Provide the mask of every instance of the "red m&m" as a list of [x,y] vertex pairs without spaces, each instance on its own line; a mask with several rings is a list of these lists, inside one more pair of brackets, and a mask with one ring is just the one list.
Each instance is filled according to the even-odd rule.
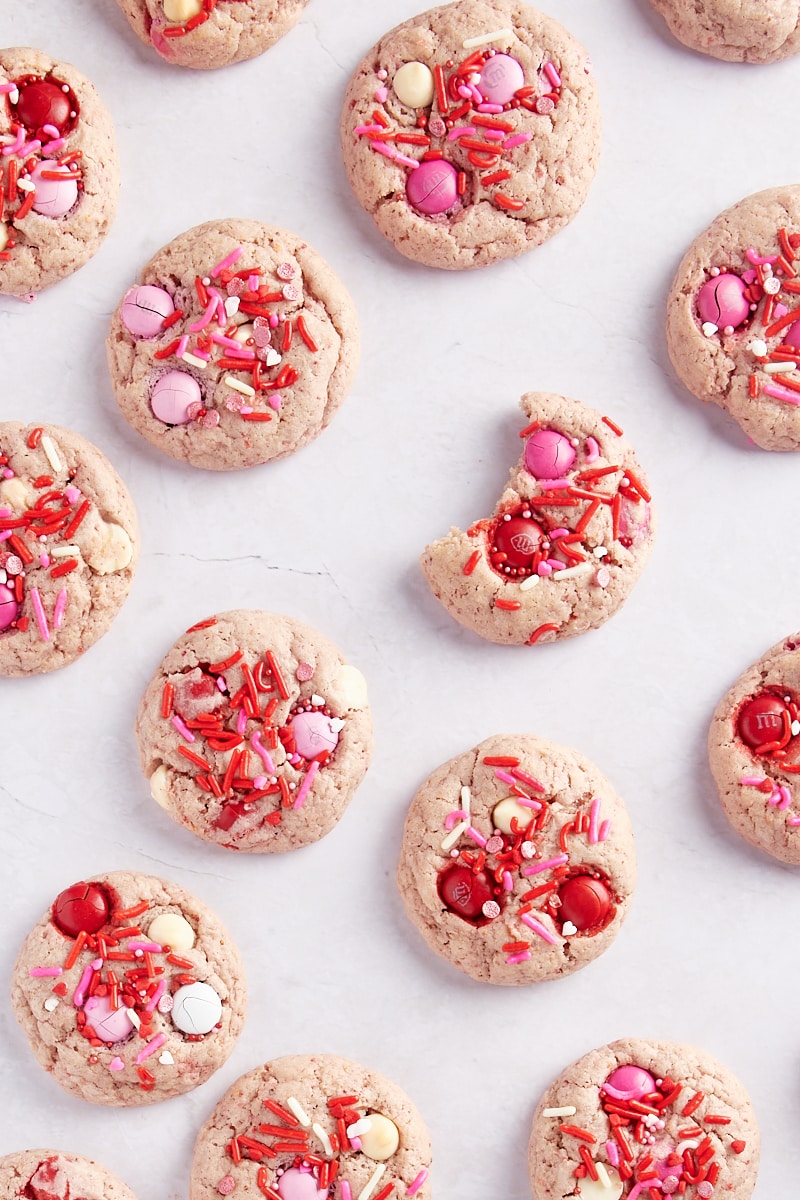
[[534,557],[544,537],[543,529],[532,519],[518,515],[502,521],[497,526],[494,537],[494,550],[506,555],[503,565],[515,568],[530,568]]
[[782,741],[784,733],[784,713],[787,707],[781,698],[771,693],[764,693],[748,701],[740,710],[737,721],[737,729],[740,737],[750,748],[757,749],[763,745]]
[[55,925],[69,937],[75,937],[82,932],[93,934],[100,930],[108,920],[110,912],[110,904],[105,891],[96,885],[84,882],[79,882],[61,892],[57,897],[52,908],[52,915]]
[[558,910],[558,919],[563,923],[571,922],[580,933],[599,926],[607,919],[612,903],[612,898],[606,885],[598,878],[588,875],[579,874],[570,878],[558,888],[558,894],[561,904]]
[[77,103],[68,88],[51,79],[38,79],[28,81],[18,80],[19,99],[13,111],[15,116],[30,133],[37,136],[42,132],[45,125],[53,125],[61,135],[68,132],[73,126],[77,113]]
[[482,872],[473,872],[469,867],[462,865],[452,865],[440,874],[437,883],[437,887],[440,898],[449,909],[465,920],[475,924],[484,923],[483,905],[494,899],[492,888],[488,877]]

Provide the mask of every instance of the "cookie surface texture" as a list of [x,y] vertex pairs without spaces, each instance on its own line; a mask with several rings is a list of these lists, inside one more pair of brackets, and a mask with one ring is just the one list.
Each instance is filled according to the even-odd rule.
[[517,0],[460,0],[421,14],[395,28],[367,53],[349,83],[341,118],[341,135],[345,166],[356,197],[384,235],[403,255],[431,266],[452,269],[473,268],[518,255],[544,242],[574,218],[583,203],[598,165],[601,121],[597,93],[586,51],[559,23]]
[[120,179],[115,137],[111,117],[90,81],[69,64],[57,61],[35,48],[0,48],[0,138],[3,142],[4,193],[5,201],[0,226],[0,293],[28,297],[73,273],[94,255],[105,238],[116,212]]
[[291,850],[319,840],[337,824],[366,772],[372,751],[372,724],[365,679],[323,635],[294,619],[253,610],[236,610],[202,621],[180,638],[166,656],[145,692],[136,722],[141,761],[153,798],[176,820],[198,836],[229,849],[265,853]]
[[680,265],[669,296],[667,316],[667,341],[672,364],[685,386],[701,400],[714,402],[728,412],[753,442],[767,450],[797,450],[800,446],[800,373],[795,369],[800,359],[800,312],[795,274],[800,242],[800,187],[792,185],[753,194],[724,212],[693,242]]
[[66,1091],[93,1103],[119,1106],[148,1104],[185,1093],[206,1081],[227,1059],[242,1027],[246,1004],[243,970],[239,955],[222,923],[204,904],[177,885],[143,874],[114,872],[65,887],[23,943],[12,976],[12,1006],[39,1063]]
[[650,0],[653,6],[664,18],[674,36],[688,47],[721,59],[738,62],[771,63],[800,52],[800,3],[796,0]]
[[322,432],[346,396],[358,365],[359,343],[356,310],[343,284],[319,254],[294,234],[249,220],[225,220],[194,227],[161,249],[142,271],[140,282],[127,291],[113,317],[106,347],[116,402],[131,425],[158,449],[191,465],[212,470],[229,470],[260,464],[292,453]]
[[535,1113],[529,1148],[529,1172],[535,1200],[578,1196],[584,1200],[631,1200],[657,1190],[659,1196],[685,1196],[687,1200],[707,1200],[714,1195],[733,1200],[747,1200],[752,1195],[758,1169],[760,1138],[756,1117],[744,1086],[728,1069],[704,1051],[692,1046],[631,1038],[620,1040],[588,1053],[564,1071],[543,1096]]
[[521,432],[524,449],[492,516],[475,522],[466,532],[456,529],[426,548],[420,562],[434,595],[460,624],[494,643],[529,645],[574,636],[600,626],[623,605],[649,557],[655,534],[655,520],[646,479],[632,449],[615,424],[584,404],[550,393],[526,393],[519,404],[529,422]]
[[0,480],[0,648],[0,676],[21,676],[52,671],[75,660],[107,631],[127,595],[133,579],[138,552],[138,528],[132,500],[124,484],[101,452],[77,433],[54,425],[23,425],[12,421],[0,423],[0,454],[4,463]]
[[[424,1122],[407,1095],[392,1081],[351,1061],[331,1055],[297,1055],[277,1059],[241,1077],[224,1096],[200,1132],[194,1149],[189,1200],[215,1200],[231,1193],[246,1200],[260,1200],[264,1196],[287,1200],[320,1200],[334,1193],[356,1197],[414,1196],[426,1200],[432,1195],[428,1177],[431,1160],[430,1140]],[[267,1157],[259,1151],[264,1143],[271,1149]]]
[[179,0],[116,0],[140,40],[153,47],[169,64],[199,69],[209,69],[227,66],[260,55],[291,29],[303,13],[309,0]]
[[709,759],[724,811],[735,830],[748,841],[781,861],[800,866],[800,803],[798,799],[800,760],[800,633],[782,640],[744,672],[719,703],[709,731]]
[[567,975],[592,961],[612,944],[628,910],[637,878],[633,835],[625,806],[608,781],[590,761],[573,750],[527,735],[500,735],[440,766],[424,783],[413,799],[405,825],[397,879],[408,916],[434,951],[478,981],[508,986],[535,983]]
[[76,1155],[45,1149],[33,1149],[13,1153],[0,1157],[0,1200],[17,1200],[20,1196],[30,1200],[136,1200],[132,1191],[99,1163]]

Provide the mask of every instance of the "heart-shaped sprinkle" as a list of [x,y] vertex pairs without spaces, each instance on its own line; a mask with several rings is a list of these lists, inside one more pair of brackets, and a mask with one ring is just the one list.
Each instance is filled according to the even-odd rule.
[[229,296],[226,300],[224,306],[226,314],[230,317],[236,314],[239,310],[240,302],[238,296]]
[[270,347],[265,357],[265,362],[268,367],[278,365],[282,360],[281,355],[271,348]]
[[111,1071],[119,1071],[123,1070],[125,1066],[124,1061],[120,1057],[116,1056],[109,1063],[107,1068]]
[[330,721],[329,725],[331,732],[337,733],[341,731],[344,727],[344,721],[340,718],[334,718]]
[[59,1000],[55,997],[52,996],[45,1000],[44,1005],[45,1010],[49,1012],[53,1012],[59,1005]]
[[562,927],[562,934],[565,936],[569,936],[573,935],[577,933],[577,927],[571,922],[567,920]]
[[702,331],[705,337],[711,337],[718,332],[718,326],[711,322],[704,322],[702,325]]
[[174,1065],[174,1059],[172,1055],[169,1051],[164,1051],[159,1057],[158,1062],[164,1065]]

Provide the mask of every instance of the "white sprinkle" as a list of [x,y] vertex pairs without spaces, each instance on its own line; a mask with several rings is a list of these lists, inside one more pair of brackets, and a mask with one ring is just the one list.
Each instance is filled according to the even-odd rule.
[[768,349],[767,344],[763,339],[754,339],[750,344],[750,351],[757,357],[764,357],[767,353]]
[[513,38],[513,33],[511,30],[504,28],[485,35],[479,35],[475,37],[464,40],[461,46],[465,49],[470,49],[497,41],[504,41]]
[[62,471],[62,463],[60,459],[56,445],[49,436],[45,435],[41,438],[41,445],[44,452],[52,469],[57,472]]
[[76,544],[69,544],[67,545],[59,546],[52,548],[49,552],[51,557],[55,558],[64,557],[70,557],[80,553],[80,547]]
[[8,576],[4,569],[0,568],[0,584],[4,584],[7,582]]
[[452,829],[450,833],[445,837],[441,844],[441,850],[446,851],[451,850],[461,836],[469,826],[469,821],[462,821]]
[[311,697],[311,701],[312,705],[319,706],[324,706],[325,702],[324,698],[314,693]]
[[611,1180],[605,1166],[602,1162],[596,1162],[595,1165],[599,1180],[604,1188],[608,1188],[611,1187]]
[[527,577],[520,583],[520,590],[525,591],[529,590],[540,583],[540,577],[534,574]]
[[207,361],[194,355],[189,352],[185,352],[182,356],[182,360],[200,369],[205,369],[207,366]]
[[57,997],[52,996],[45,1000],[44,1005],[45,1010],[49,1012],[53,1012],[59,1005],[59,1001]]
[[800,732],[800,721],[794,720],[791,725],[791,732],[793,736],[797,736]]
[[587,570],[593,570],[591,564],[582,563],[565,569],[553,572],[551,578],[555,580],[569,578],[585,574]]
[[366,1185],[358,1195],[357,1200],[369,1200],[376,1188],[387,1168],[385,1162],[378,1165]]
[[460,793],[462,810],[463,810],[470,814],[471,808],[471,792],[469,787],[463,786]]
[[278,365],[282,360],[281,355],[271,348],[267,351],[267,354],[265,362],[267,367]]
[[571,936],[577,933],[577,928],[572,922],[568,921],[562,926],[562,934],[566,936]]
[[600,558],[605,557],[608,553],[607,548],[602,546],[597,546],[593,552],[595,557]]
[[704,322],[702,325],[702,332],[707,338],[712,336],[718,332],[718,326],[711,322]]
[[781,285],[780,280],[774,277],[770,277],[765,280],[763,287],[764,292],[770,295],[776,295],[781,289]]
[[372,1122],[366,1117],[358,1120],[346,1128],[347,1137],[351,1139],[358,1137],[367,1132],[372,1128]]
[[544,1109],[542,1115],[543,1117],[554,1118],[566,1116],[574,1116],[578,1109],[574,1106],[567,1106],[565,1107]]
[[24,178],[17,179],[17,187],[22,190],[35,193],[36,187],[34,183],[29,180]]
[[137,1013],[132,1008],[125,1008],[126,1015],[137,1030],[141,1027],[141,1021]]
[[169,1051],[165,1051],[160,1055],[158,1060],[160,1064],[167,1065],[174,1065],[174,1058]]
[[293,1097],[289,1097],[286,1102],[287,1107],[298,1120],[303,1127],[307,1128],[311,1127],[312,1123],[305,1111],[297,1100]]
[[779,362],[764,363],[762,369],[769,374],[782,374],[791,372],[797,370],[797,364],[793,361]]
[[333,1157],[333,1149],[328,1135],[322,1126],[318,1123],[312,1124],[312,1130],[318,1139],[323,1148],[324,1154],[328,1157]]
[[249,385],[239,381],[230,375],[226,375],[223,380],[226,385],[246,396],[250,397],[255,395],[255,389]]
[[240,300],[238,296],[230,296],[224,301],[224,306],[226,313],[229,317],[234,315],[238,312],[240,304]]

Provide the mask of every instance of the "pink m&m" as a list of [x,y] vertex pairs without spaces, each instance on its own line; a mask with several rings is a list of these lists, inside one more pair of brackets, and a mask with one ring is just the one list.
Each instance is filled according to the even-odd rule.
[[189,412],[190,406],[196,403],[202,403],[202,394],[199,385],[192,375],[181,371],[171,371],[159,379],[151,394],[151,407],[154,414],[159,420],[169,425],[178,425],[188,423],[191,418]]
[[19,613],[19,607],[12,589],[4,584],[0,586],[0,632],[9,628],[17,617]]
[[84,1005],[84,1012],[88,1023],[94,1030],[98,1038],[105,1042],[114,1044],[123,1041],[128,1038],[133,1031],[134,1027],[126,1008],[122,1006],[116,1009],[112,1009],[110,997],[97,995],[89,998]]
[[654,1077],[645,1069],[632,1064],[620,1067],[613,1071],[601,1089],[614,1099],[623,1100],[638,1100],[654,1091],[656,1086]]
[[[45,161],[37,164],[31,173],[30,177],[35,186],[33,208],[39,214],[54,218],[62,217],[73,207],[78,197],[77,182],[67,166],[61,167],[49,161]],[[61,175],[58,179],[41,178],[44,172]]]
[[784,343],[796,349],[800,348],[800,321],[795,321],[790,327],[784,338]]
[[307,760],[312,760],[323,752],[333,753],[338,744],[339,734],[332,726],[332,719],[320,711],[297,713],[290,722],[297,752]]
[[533,433],[528,439],[525,446],[524,460],[526,469],[537,479],[559,479],[574,464],[576,452],[569,440],[562,434],[550,429],[542,429]]
[[130,289],[124,297],[120,312],[121,320],[130,333],[137,338],[152,338],[162,331],[164,319],[172,314],[175,308],[172,298],[166,290],[152,285],[142,285]]
[[505,104],[512,100],[517,90],[524,86],[525,81],[523,68],[515,58],[505,54],[496,54],[488,59],[482,69],[478,86],[479,90],[486,101],[493,104]]
[[282,1200],[325,1200],[329,1194],[329,1188],[320,1188],[314,1175],[310,1172],[297,1167],[291,1167],[280,1176],[277,1185],[277,1190]]
[[406,185],[407,197],[411,205],[424,215],[434,215],[442,213],[453,207],[458,199],[457,180],[457,172],[453,165],[443,160],[430,160],[421,163],[419,167],[409,172]]
[[736,328],[746,320],[750,313],[749,302],[745,296],[746,284],[739,276],[725,273],[709,279],[701,288],[697,297],[697,308],[702,322],[709,322],[720,328],[731,327]]

